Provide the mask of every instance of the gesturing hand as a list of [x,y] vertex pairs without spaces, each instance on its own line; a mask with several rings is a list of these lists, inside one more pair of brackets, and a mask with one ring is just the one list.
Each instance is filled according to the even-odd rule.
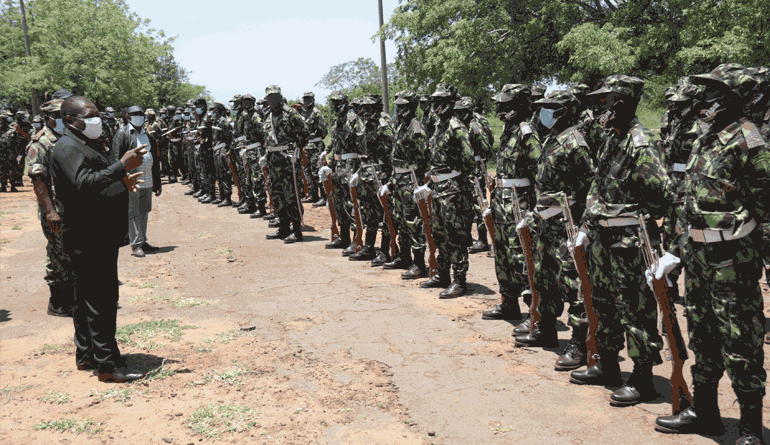
[[148,144],[144,144],[126,152],[121,159],[121,161],[125,167],[127,171],[132,170],[140,166],[143,162],[143,157],[147,152],[146,148]]
[[128,174],[122,179],[127,188],[131,192],[137,192],[139,189],[137,185],[145,182],[137,178],[143,173],[138,171],[138,173]]

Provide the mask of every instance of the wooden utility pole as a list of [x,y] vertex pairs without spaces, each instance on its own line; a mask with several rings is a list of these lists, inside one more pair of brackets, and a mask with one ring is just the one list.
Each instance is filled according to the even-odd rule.
[[[380,38],[381,67],[383,106],[384,112],[389,115],[389,105],[388,82],[387,71],[386,56],[384,38],[381,33]],[[380,32],[382,32],[384,23],[383,14],[383,7],[382,0],[378,0],[379,12],[379,22]]]
[[[20,6],[22,17],[23,32],[24,38],[25,51],[26,57],[31,58],[31,53],[29,41],[28,32],[24,2],[24,0],[20,0]],[[32,109],[32,115],[35,116],[38,114],[38,104],[37,91],[33,87],[30,104]]]

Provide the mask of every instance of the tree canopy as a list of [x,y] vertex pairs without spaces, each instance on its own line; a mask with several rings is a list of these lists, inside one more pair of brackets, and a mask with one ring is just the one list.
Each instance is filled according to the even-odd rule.
[[21,12],[17,1],[5,0],[0,7],[0,96],[11,102],[25,103],[33,89],[51,92],[63,88],[79,93],[101,104],[114,106],[133,104],[177,103],[204,93],[205,87],[190,84],[187,71],[174,60],[172,44],[175,38],[166,36],[163,32],[150,27],[150,22],[130,12],[125,0],[29,0],[25,3],[31,56],[26,58],[21,21]]
[[[332,66],[329,72],[323,76],[315,86],[334,91],[345,91],[350,98],[362,96],[366,94],[382,94],[382,80],[379,66],[370,58],[359,58],[359,59]],[[404,86],[398,71],[395,65],[387,65],[389,88],[392,97],[399,86]]]

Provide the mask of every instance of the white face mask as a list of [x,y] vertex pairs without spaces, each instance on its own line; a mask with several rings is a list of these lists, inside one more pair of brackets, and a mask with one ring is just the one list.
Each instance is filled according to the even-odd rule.
[[102,133],[101,118],[97,117],[89,118],[83,120],[85,124],[85,128],[82,132],[84,136],[90,139],[97,139]]
[[196,113],[199,115],[203,114],[204,110],[203,108],[196,108]]
[[55,119],[55,124],[54,131],[58,133],[59,134],[63,134],[65,127],[62,119]]
[[37,130],[39,130],[42,126],[42,124],[40,123],[33,123],[33,127]]
[[139,128],[143,125],[144,121],[144,116],[130,116],[131,123],[134,127],[138,129]]

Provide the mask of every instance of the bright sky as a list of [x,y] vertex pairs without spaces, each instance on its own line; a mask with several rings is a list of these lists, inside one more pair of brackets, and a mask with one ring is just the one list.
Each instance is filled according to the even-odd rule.
[[[175,45],[175,57],[180,65],[191,71],[190,81],[195,84],[205,85],[216,99],[229,107],[228,101],[236,94],[251,94],[258,99],[264,97],[265,86],[279,84],[285,97],[292,99],[299,98],[306,91],[314,91],[317,102],[322,102],[330,92],[314,86],[331,66],[365,57],[380,63],[379,40],[372,41],[371,37],[378,31],[378,0],[342,0],[330,1],[308,0],[258,1],[146,0],[127,0],[130,9],[144,19],[151,19],[151,27],[164,30],[167,36],[178,36]],[[388,21],[393,11],[398,5],[398,0],[383,0],[384,22]],[[396,51],[392,42],[386,42],[387,63],[393,63]]]

